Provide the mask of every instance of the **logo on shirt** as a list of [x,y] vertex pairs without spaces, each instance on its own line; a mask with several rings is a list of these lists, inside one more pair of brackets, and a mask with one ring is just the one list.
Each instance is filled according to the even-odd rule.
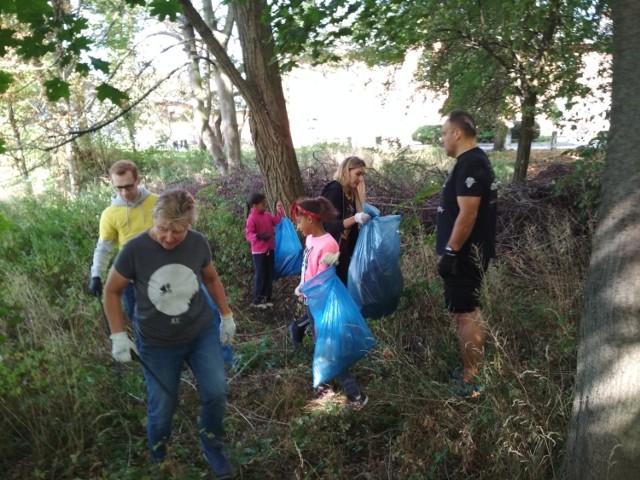
[[[199,287],[197,278],[194,272],[189,268],[184,265],[178,264],[169,264],[160,268],[153,273],[150,278],[148,288],[148,293],[149,299],[153,304],[157,310],[171,317],[177,317],[188,311],[191,300],[198,291]],[[171,321],[174,325],[179,319],[174,318]]]
[[465,181],[467,188],[471,188],[476,182],[476,180],[472,177],[467,177]]

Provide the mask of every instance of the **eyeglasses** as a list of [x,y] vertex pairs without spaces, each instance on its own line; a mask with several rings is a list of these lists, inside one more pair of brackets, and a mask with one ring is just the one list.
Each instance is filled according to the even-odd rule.
[[132,191],[136,186],[135,184],[130,184],[121,186],[114,185],[114,188],[116,191],[120,191],[124,190],[128,192]]

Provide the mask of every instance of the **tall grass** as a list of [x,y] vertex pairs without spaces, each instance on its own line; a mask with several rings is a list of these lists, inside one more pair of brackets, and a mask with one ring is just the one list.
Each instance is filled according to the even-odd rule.
[[[487,387],[480,399],[459,399],[450,394],[449,372],[460,364],[455,327],[443,307],[442,284],[436,273],[431,206],[445,171],[414,152],[395,152],[393,162],[379,152],[381,160],[367,175],[370,202],[403,214],[401,263],[405,284],[400,306],[393,315],[369,323],[380,344],[352,370],[371,398],[369,404],[359,412],[344,408],[341,393],[318,399],[311,388],[311,340],[305,338],[305,349],[292,353],[287,342],[287,324],[301,312],[291,296],[298,279],[286,278],[275,282],[276,309],[257,313],[248,307],[252,271],[249,248],[243,237],[245,189],[254,181],[207,178],[205,188],[198,187],[199,225],[210,241],[215,262],[231,300],[238,326],[234,367],[229,370],[230,398],[225,425],[237,478],[252,479],[526,479],[559,478],[573,379],[576,327],[590,242],[584,231],[577,232],[571,211],[547,206],[544,223],[522,221],[517,243],[500,241],[500,255],[486,274],[482,295],[488,339],[482,379]],[[150,479],[149,456],[146,449],[144,392],[139,365],[113,366],[99,304],[85,292],[100,213],[110,193],[105,187],[97,187],[74,201],[52,193],[36,200],[0,205],[0,376],[0,478]],[[197,445],[197,394],[193,378],[184,371],[170,457],[161,475],[169,479],[206,478],[207,467]],[[159,187],[166,181],[150,172],[151,162],[145,173]]]

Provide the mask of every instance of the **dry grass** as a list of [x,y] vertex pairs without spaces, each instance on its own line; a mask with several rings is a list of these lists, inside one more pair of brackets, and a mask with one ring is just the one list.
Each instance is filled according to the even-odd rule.
[[[456,335],[450,318],[443,308],[441,283],[436,273],[431,225],[420,206],[433,200],[408,198],[402,205],[389,205],[404,212],[401,264],[406,287],[399,308],[393,315],[369,323],[380,344],[352,370],[371,398],[360,412],[346,408],[342,392],[318,399],[311,387],[311,341],[306,339],[307,349],[293,354],[288,344],[286,326],[301,312],[292,297],[297,278],[282,279],[275,283],[276,308],[258,312],[249,308],[249,269],[231,278],[238,331],[234,347],[236,365],[229,370],[230,396],[225,425],[237,479],[391,479],[396,480],[441,479],[524,479],[561,478],[557,468],[562,459],[573,380],[576,332],[590,237],[556,201],[529,195],[528,200],[515,202],[512,210],[503,210],[498,258],[487,271],[482,296],[488,335],[483,380],[487,388],[479,399],[461,399],[451,395],[449,373],[460,364]],[[0,461],[6,478],[87,478],[129,480],[149,478],[149,456],[146,450],[144,393],[139,365],[113,369],[100,323],[100,312],[93,299],[81,299],[81,289],[66,293],[68,301],[52,307],[41,286],[16,270],[12,298],[28,304],[19,330],[3,328],[13,350],[0,365],[0,405],[3,415],[0,447],[13,455]],[[197,394],[193,379],[185,369],[170,458],[160,474],[164,478],[187,479],[212,478],[197,446]],[[387,172],[386,184],[372,185],[371,192],[390,192],[389,185],[403,185],[407,178]],[[415,168],[414,179],[428,178],[428,169]],[[84,270],[78,282],[86,282]]]

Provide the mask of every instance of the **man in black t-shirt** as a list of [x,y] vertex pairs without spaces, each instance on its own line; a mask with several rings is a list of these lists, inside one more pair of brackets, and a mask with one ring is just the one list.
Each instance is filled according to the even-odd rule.
[[485,338],[480,309],[479,292],[482,277],[487,268],[489,259],[495,256],[495,243],[497,186],[493,170],[484,151],[477,146],[475,121],[467,112],[457,110],[450,113],[442,128],[442,143],[447,155],[457,159],[456,164],[444,184],[437,213],[436,250],[439,255],[438,271],[444,281],[446,305],[456,322],[463,364],[463,369],[455,374],[459,382],[462,394],[466,396],[478,396],[482,387],[474,378],[478,373],[482,363]]

